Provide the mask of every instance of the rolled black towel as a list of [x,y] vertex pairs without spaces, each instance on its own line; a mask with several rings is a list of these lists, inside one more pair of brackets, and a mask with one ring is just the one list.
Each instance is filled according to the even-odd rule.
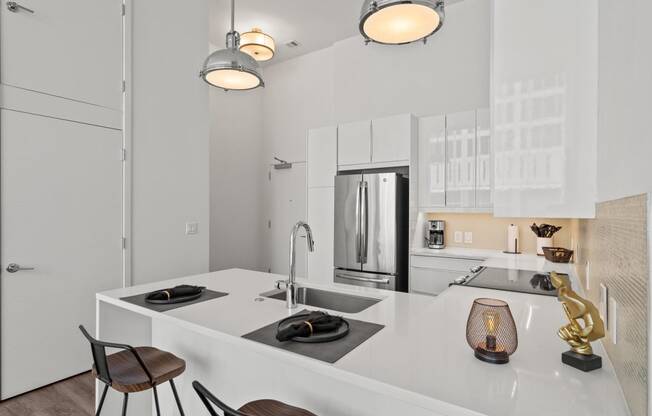
[[277,340],[282,342],[297,337],[308,337],[314,334],[333,332],[343,325],[344,321],[342,317],[336,316],[332,316],[324,312],[315,311],[308,314],[299,315],[295,318],[299,319],[305,317],[305,319],[278,330],[276,337]]
[[146,300],[162,301],[169,300],[181,297],[196,295],[202,292],[206,287],[187,285],[180,285],[173,288],[164,289],[149,293],[146,297]]

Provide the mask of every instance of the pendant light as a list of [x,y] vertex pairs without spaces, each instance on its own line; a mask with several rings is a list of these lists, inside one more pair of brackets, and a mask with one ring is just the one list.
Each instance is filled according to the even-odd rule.
[[366,43],[373,42],[384,44],[400,45],[422,40],[424,44],[428,38],[440,29],[444,21],[444,2],[440,0],[365,0],[362,7],[359,24],[359,29],[364,38]]
[[226,49],[219,50],[208,56],[203,65],[200,75],[207,83],[214,86],[226,90],[247,90],[265,86],[259,66],[255,59],[239,50],[240,42],[240,35],[234,28],[234,6],[235,0],[231,0],[231,29],[226,36]]
[[258,61],[267,61],[273,58],[275,53],[275,42],[273,38],[258,28],[253,28],[250,32],[246,32],[241,34],[239,50],[249,55]]

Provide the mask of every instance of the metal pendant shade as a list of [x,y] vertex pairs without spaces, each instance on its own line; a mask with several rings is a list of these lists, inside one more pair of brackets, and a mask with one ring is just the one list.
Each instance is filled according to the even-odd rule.
[[442,27],[445,15],[444,10],[444,2],[440,0],[365,0],[362,7],[359,23],[359,29],[366,42],[374,42],[382,44],[398,45],[421,41],[425,41]]
[[234,4],[235,0],[231,0],[231,30],[226,36],[226,49],[219,50],[208,56],[204,62],[200,75],[208,84],[226,90],[248,90],[260,87],[264,87],[264,83],[261,70],[256,60],[247,54],[239,50],[240,34],[234,30]]

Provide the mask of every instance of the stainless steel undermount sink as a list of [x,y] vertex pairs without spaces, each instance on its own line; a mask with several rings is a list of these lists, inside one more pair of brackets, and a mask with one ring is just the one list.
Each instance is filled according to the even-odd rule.
[[[325,309],[333,310],[345,313],[358,313],[372,306],[381,301],[381,299],[371,298],[305,287],[297,287],[297,303]],[[286,290],[274,290],[268,292],[262,293],[261,296],[274,299],[282,300],[286,300]]]

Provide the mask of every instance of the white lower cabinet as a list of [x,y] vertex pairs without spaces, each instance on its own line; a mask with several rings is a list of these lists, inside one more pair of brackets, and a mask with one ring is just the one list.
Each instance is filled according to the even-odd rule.
[[448,285],[459,277],[468,274],[473,267],[480,266],[485,259],[426,256],[412,255],[410,261],[410,292],[432,295],[438,295],[450,286]]
[[314,251],[308,253],[308,279],[313,282],[324,283],[332,283],[333,279],[334,249],[334,187],[308,188],[308,222],[311,227],[315,244]]

